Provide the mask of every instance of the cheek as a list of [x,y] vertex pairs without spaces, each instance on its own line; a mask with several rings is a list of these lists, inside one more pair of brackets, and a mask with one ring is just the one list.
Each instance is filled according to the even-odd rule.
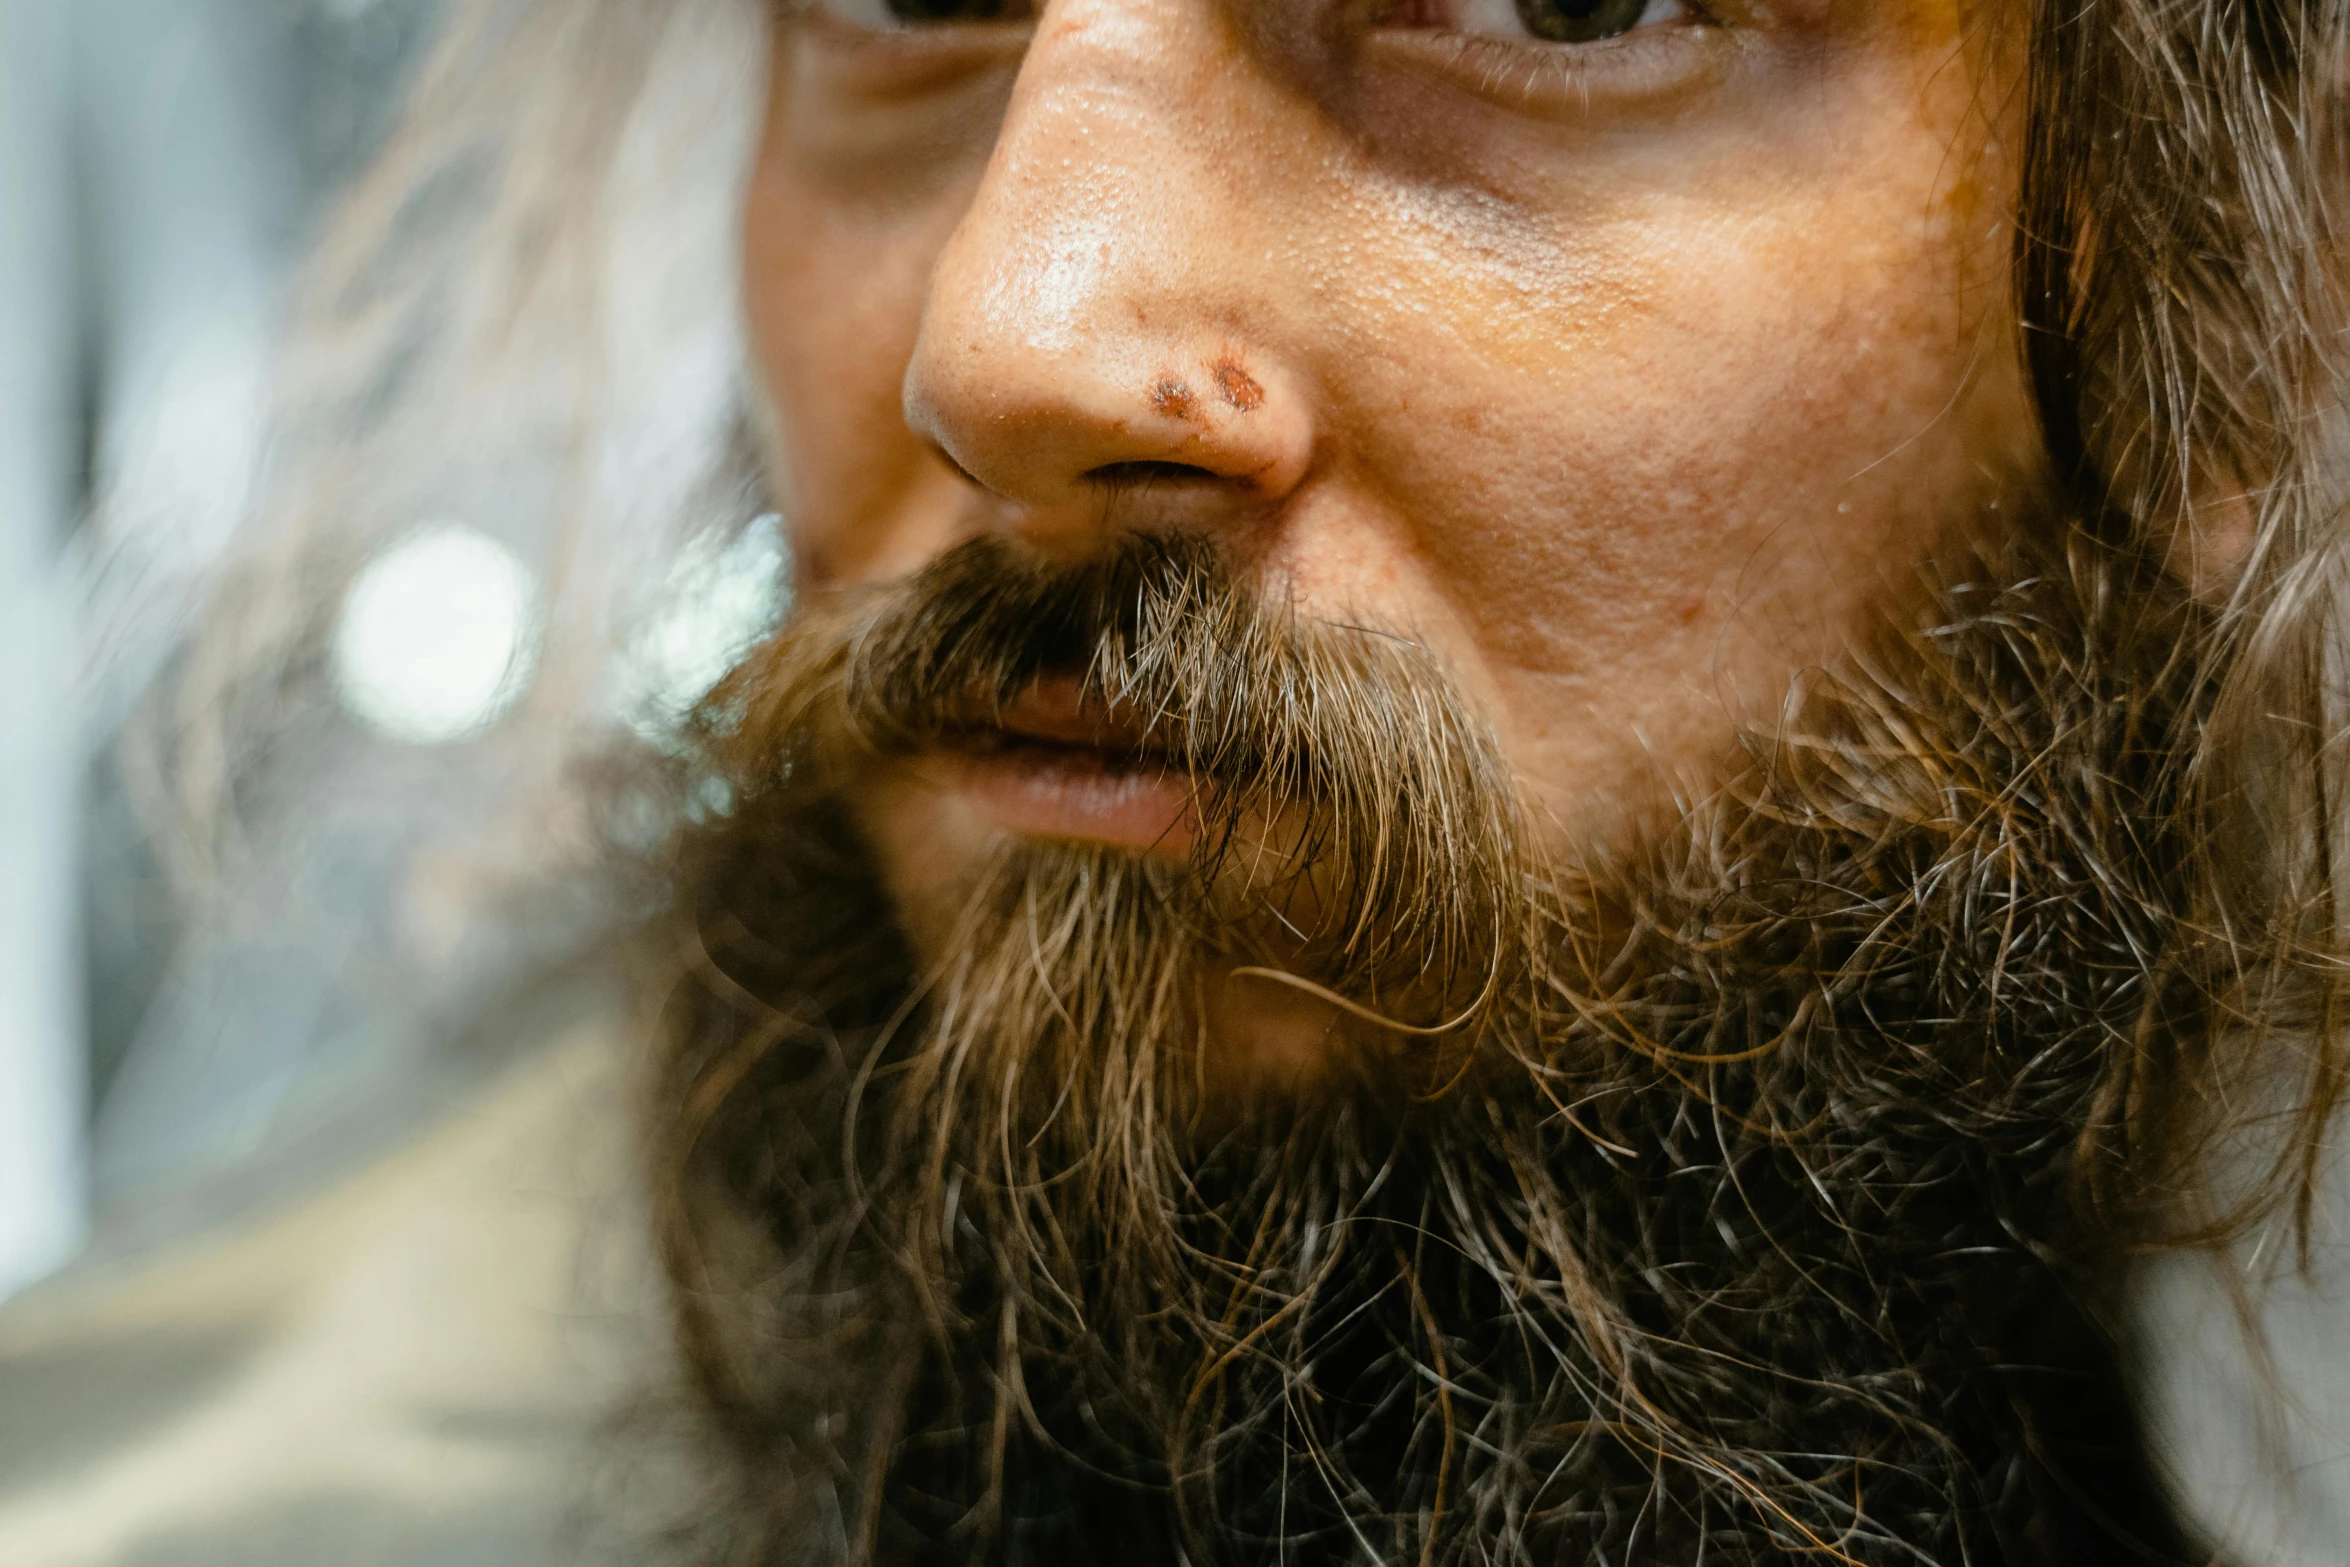
[[745,298],[754,350],[775,418],[773,466],[784,514],[793,521],[798,569],[811,580],[883,575],[930,554],[952,477],[905,427],[902,379],[919,331],[930,270],[961,209],[952,197],[877,210],[862,208],[800,178],[790,147],[766,154],[748,192],[744,224]]
[[1501,704],[1512,752],[1534,785],[1586,796],[1619,792],[1626,765],[1713,763],[1734,724],[1768,715],[1800,668],[1826,660],[2028,468],[2029,427],[1997,291],[1972,285],[1980,269],[1945,223],[1919,220],[1933,189],[1889,179],[1876,192],[1780,190],[1769,204],[1701,199],[1585,226],[1536,279],[1418,255],[1385,270],[1420,280],[1409,305],[1367,298],[1355,416],[1380,430],[1377,478],[1435,594],[1453,607]]

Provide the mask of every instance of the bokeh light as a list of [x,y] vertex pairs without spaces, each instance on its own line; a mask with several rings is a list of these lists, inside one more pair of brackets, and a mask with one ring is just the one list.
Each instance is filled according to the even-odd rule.
[[776,628],[787,606],[787,552],[778,515],[760,515],[737,535],[709,534],[688,544],[681,552],[645,616],[623,646],[615,672],[615,704],[618,712],[641,736],[656,744],[670,744],[689,712],[741,658]]
[[525,691],[536,668],[543,615],[537,578],[515,553],[476,528],[440,522],[414,530],[384,549],[361,571],[345,597],[334,634],[331,671],[342,702],[356,717],[387,737],[413,744],[441,744],[478,734],[496,722]]

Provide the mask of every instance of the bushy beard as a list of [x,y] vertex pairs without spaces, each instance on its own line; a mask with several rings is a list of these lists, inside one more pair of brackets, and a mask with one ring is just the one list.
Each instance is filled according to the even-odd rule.
[[[1933,589],[1846,671],[1814,678],[1669,825],[1607,861],[1546,856],[1527,829],[1498,749],[1432,657],[1401,635],[1302,620],[1235,578],[1203,543],[1137,537],[1096,562],[1050,567],[999,541],[967,544],[909,583],[816,606],[734,676],[710,710],[709,747],[734,796],[688,848],[694,971],[671,1004],[653,1132],[686,1362],[718,1463],[699,1535],[711,1559],[753,1561],[1743,1563],[1795,1552],[1863,1563],[2160,1560],[2171,1541],[2135,1450],[2094,1282],[2122,1232],[2106,1202],[2164,1085],[2133,1040],[2204,1026],[2178,944],[2168,822],[2182,734],[2196,721],[2195,614],[2156,572],[2051,533],[2045,556],[2017,551]],[[1000,705],[1053,674],[1148,722],[1152,756],[1192,778],[1205,827],[1190,863],[1035,841],[1002,848],[917,955],[851,822],[875,764],[981,732]],[[1340,1025],[1325,1073],[1233,1098],[1209,1071],[1204,986],[1263,969],[1330,996]]]

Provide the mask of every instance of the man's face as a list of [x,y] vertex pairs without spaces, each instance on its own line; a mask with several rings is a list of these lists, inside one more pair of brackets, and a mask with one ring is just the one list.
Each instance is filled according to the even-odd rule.
[[[1739,726],[1774,713],[1798,671],[1830,658],[1937,553],[2021,504],[2033,475],[2005,273],[2012,192],[1993,43],[1943,0],[1046,0],[823,0],[777,26],[769,114],[748,206],[746,286],[804,585],[898,578],[978,534],[1006,535],[1053,557],[1086,557],[1130,529],[1199,531],[1304,618],[1413,638],[1483,707],[1542,835],[1600,847],[1715,771]],[[977,760],[918,759],[894,768],[859,805],[887,877],[915,927],[1005,834],[1180,849],[1186,824],[1180,788],[1089,752],[1116,724],[1045,689],[1006,719],[1031,745]]]
[[703,732],[735,806],[691,831],[681,862],[696,970],[664,1035],[681,1322],[770,1538],[849,1541],[849,1560],[1490,1561],[2104,1560],[2116,1518],[2159,1533],[2105,1343],[2069,1272],[2116,1234],[2073,1205],[2115,1111],[2146,1088],[2122,1039],[2192,1037],[2193,999],[2152,965],[2176,938],[2179,759],[2199,720],[2202,612],[2136,550],[2098,546],[2049,483],[2019,371],[2009,263],[2016,41],[1962,0],[1049,0],[1031,15],[969,17],[951,0],[829,0],[783,18],[747,228],[747,288],[805,595],[794,618],[724,684]]

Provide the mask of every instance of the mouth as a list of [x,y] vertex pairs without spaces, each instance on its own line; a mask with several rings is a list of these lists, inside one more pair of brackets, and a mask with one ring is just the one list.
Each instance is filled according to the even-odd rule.
[[952,786],[1000,828],[1027,835],[1094,842],[1173,856],[1187,855],[1197,835],[1191,781],[1169,755],[1153,746],[1142,723],[1086,700],[1074,678],[1043,679],[998,714],[994,725],[965,731],[951,742]]

